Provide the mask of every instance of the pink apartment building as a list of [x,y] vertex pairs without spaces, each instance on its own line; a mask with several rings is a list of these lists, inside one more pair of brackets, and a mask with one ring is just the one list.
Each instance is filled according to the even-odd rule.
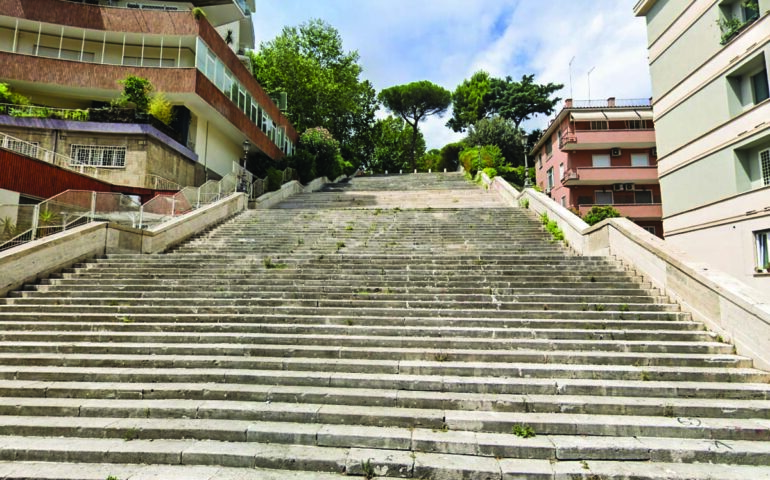
[[583,217],[594,205],[611,205],[623,215],[657,236],[663,237],[661,198],[657,169],[657,156],[651,102],[647,99],[625,100],[610,98],[606,100],[575,101],[567,99],[562,109],[532,150],[536,172],[536,183],[549,197]]

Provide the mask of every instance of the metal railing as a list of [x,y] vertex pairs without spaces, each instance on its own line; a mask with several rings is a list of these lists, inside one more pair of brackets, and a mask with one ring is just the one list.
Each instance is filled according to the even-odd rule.
[[612,100],[608,99],[586,100],[572,100],[572,104],[571,108],[602,108],[621,107],[625,108],[632,107],[647,107],[651,106],[651,98],[636,98],[634,99],[614,99]]
[[147,229],[217,201],[237,191],[238,180],[236,174],[229,174],[219,181],[210,181],[199,187],[187,187],[173,195],[158,195],[142,205],[138,197],[118,193],[75,190],[68,190],[37,205],[0,205],[0,251],[1,251],[94,221],[107,221]]
[[[76,159],[42,148],[37,145],[0,132],[0,147],[13,152],[58,166],[65,169],[97,179],[102,179],[99,175],[99,167],[80,162]],[[141,186],[152,189],[163,190],[177,190],[181,189],[181,185],[169,179],[157,175],[147,174],[142,176]]]
[[0,236],[0,251],[79,226],[95,220],[119,221],[124,216],[137,218],[131,213],[137,213],[141,207],[137,199],[117,193],[68,190],[36,205],[0,205],[0,211],[5,215],[2,219],[4,235]]
[[89,119],[89,111],[86,109],[71,109],[55,108],[42,106],[28,105],[0,104],[0,114],[18,117],[45,118],[53,118],[65,120],[86,121]]

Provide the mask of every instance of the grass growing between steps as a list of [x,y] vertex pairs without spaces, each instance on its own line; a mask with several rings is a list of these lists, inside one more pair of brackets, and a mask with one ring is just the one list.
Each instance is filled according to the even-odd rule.
[[554,220],[550,220],[546,212],[543,212],[540,217],[542,224],[545,226],[546,230],[550,232],[552,236],[554,241],[564,241],[565,237],[563,232],[558,226],[557,222]]
[[263,259],[264,268],[269,269],[285,269],[289,266],[288,265],[284,263],[273,263],[273,260],[269,257],[267,257]]

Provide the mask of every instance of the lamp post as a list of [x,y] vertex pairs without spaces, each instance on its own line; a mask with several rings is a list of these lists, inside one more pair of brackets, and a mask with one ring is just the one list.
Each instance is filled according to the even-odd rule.
[[525,149],[524,158],[524,164],[525,168],[524,173],[524,188],[529,188],[533,185],[531,185],[531,180],[528,171],[528,158],[526,150]]
[[246,171],[247,157],[250,147],[250,143],[248,139],[242,143],[243,153],[244,151],[243,158],[241,169],[238,176],[238,192],[246,192],[246,177],[245,173]]

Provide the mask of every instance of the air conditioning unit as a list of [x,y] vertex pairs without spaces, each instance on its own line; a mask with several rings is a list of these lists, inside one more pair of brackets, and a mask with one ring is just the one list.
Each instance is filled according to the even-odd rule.
[[621,149],[616,147],[611,149],[611,156],[616,157],[617,157],[621,155]]
[[613,190],[616,191],[623,191],[626,189],[624,184],[614,184],[613,186]]
[[624,184],[624,189],[630,191],[634,190],[634,184],[632,183],[626,183],[628,184]]
[[658,148],[654,147],[651,150],[651,155],[652,157],[656,157],[658,156],[657,149]]

